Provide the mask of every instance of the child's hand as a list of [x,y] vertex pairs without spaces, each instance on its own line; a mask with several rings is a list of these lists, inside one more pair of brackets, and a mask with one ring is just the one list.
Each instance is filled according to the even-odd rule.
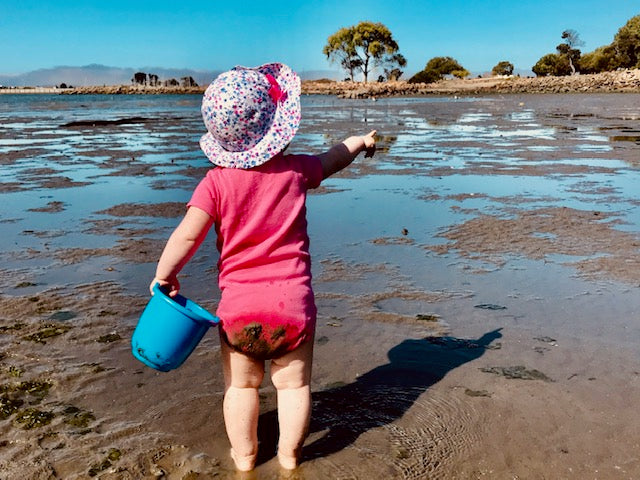
[[374,156],[376,149],[376,145],[375,140],[376,130],[373,130],[366,135],[362,137],[365,147],[365,158],[369,158]]
[[153,288],[155,284],[159,284],[162,289],[167,292],[168,295],[173,298],[179,293],[180,287],[179,281],[175,278],[171,279],[171,281],[162,279],[155,277],[150,284],[149,289],[153,296]]

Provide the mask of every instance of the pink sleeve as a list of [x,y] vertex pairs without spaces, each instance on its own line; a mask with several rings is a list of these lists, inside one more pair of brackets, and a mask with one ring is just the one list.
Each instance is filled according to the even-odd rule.
[[200,182],[194,191],[190,200],[187,204],[187,208],[193,206],[202,210],[215,219],[217,218],[217,212],[215,195],[211,172],[209,172]]

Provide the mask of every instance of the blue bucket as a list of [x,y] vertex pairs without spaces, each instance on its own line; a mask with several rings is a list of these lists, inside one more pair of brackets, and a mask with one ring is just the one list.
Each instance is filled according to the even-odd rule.
[[180,366],[192,352],[210,327],[218,324],[219,319],[192,301],[180,295],[172,298],[160,289],[159,283],[153,286],[153,294],[141,316],[131,339],[132,353],[138,360],[155,369],[165,372]]

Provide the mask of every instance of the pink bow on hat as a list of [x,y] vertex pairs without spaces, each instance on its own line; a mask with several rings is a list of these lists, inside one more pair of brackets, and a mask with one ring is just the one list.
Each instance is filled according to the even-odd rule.
[[285,101],[287,97],[287,93],[283,91],[275,78],[270,74],[266,74],[265,76],[269,82],[271,86],[268,92],[269,95],[276,104],[281,101]]

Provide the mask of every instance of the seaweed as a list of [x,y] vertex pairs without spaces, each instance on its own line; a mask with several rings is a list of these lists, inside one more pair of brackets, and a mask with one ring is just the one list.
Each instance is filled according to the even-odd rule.
[[6,395],[2,395],[0,398],[0,419],[6,419],[14,413],[21,407],[24,402],[20,399],[13,399]]
[[88,472],[89,476],[94,477],[112,466],[112,462],[116,462],[121,459],[122,453],[119,449],[115,448],[111,448],[107,453],[106,457],[99,463],[93,464],[90,468]]
[[10,376],[18,378],[21,377],[24,372],[24,370],[20,368],[13,365],[10,365],[7,370],[7,371]]
[[32,334],[24,336],[23,339],[43,344],[46,344],[46,339],[54,337],[61,335],[65,333],[72,328],[71,326],[58,324],[54,323],[47,323],[38,331]]
[[39,402],[47,396],[52,385],[49,381],[33,380],[28,381],[24,381],[9,387],[8,386],[6,391],[20,392],[24,394],[28,394],[36,400],[35,404]]
[[440,317],[438,315],[434,314],[417,314],[416,317],[417,320],[429,322],[438,322]]
[[111,343],[116,341],[121,340],[122,337],[119,334],[115,333],[108,333],[110,334],[103,335],[99,337],[99,338],[95,340],[100,343]]
[[14,324],[10,326],[6,326],[4,325],[0,326],[0,333],[5,333],[11,331],[19,330],[26,326],[26,323],[20,322],[15,322]]
[[98,475],[98,474],[112,466],[112,464],[110,460],[106,458],[101,462],[97,464],[93,464],[90,468],[88,472],[89,477],[94,477]]
[[491,397],[491,394],[486,390],[474,390],[467,388],[465,390],[465,394],[472,397]]
[[26,430],[34,428],[38,428],[49,424],[55,416],[54,412],[40,410],[35,408],[28,408],[18,412],[15,419],[16,423],[22,424],[22,428]]
[[[66,407],[63,413],[66,416],[65,423],[73,427],[82,429],[86,429],[91,422],[95,420],[95,416],[89,411],[84,411],[77,407],[71,405]],[[91,430],[82,430],[81,433],[87,433]]]
[[473,306],[476,308],[490,310],[503,310],[507,309],[507,307],[500,305],[488,303],[483,303],[485,304],[478,304]]
[[481,371],[487,373],[491,373],[503,376],[509,379],[536,380],[541,380],[549,382],[554,381],[543,373],[535,369],[528,369],[523,366],[513,366],[509,367],[488,367],[480,368]]

